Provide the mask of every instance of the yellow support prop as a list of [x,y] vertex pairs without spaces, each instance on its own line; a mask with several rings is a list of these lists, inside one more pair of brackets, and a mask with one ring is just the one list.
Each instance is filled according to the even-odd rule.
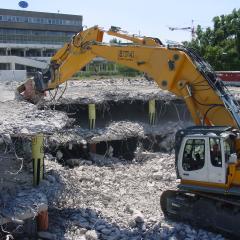
[[39,185],[40,181],[43,179],[44,171],[44,148],[43,144],[44,138],[43,134],[38,134],[33,137],[32,138],[32,151],[33,169],[33,185],[35,186]]
[[88,104],[88,108],[89,122],[89,127],[90,129],[94,129],[95,128],[96,114],[96,109],[95,104]]
[[155,124],[156,116],[156,103],[154,99],[153,100],[149,100],[149,121],[151,125],[154,125]]

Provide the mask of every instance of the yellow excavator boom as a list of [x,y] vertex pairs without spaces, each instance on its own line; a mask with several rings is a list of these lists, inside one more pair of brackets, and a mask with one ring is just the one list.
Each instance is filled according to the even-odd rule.
[[106,33],[132,41],[134,43],[128,44],[114,44],[114,45],[102,43],[103,35],[105,31],[95,26],[79,33],[74,36],[70,43],[67,44],[52,57],[51,64],[51,80],[46,89],[52,89],[68,80],[71,76],[82,68],[96,57],[102,57],[106,59],[138,70],[146,73],[155,80],[161,89],[168,90],[179,96],[183,97],[194,121],[196,125],[206,124],[207,125],[226,125],[239,128],[238,121],[234,118],[223,100],[219,95],[226,93],[222,91],[222,87],[218,88],[220,82],[216,78],[211,81],[206,79],[209,75],[213,74],[210,70],[207,65],[202,62],[197,62],[198,59],[193,59],[186,49],[178,46],[172,47],[162,45],[153,38],[144,38],[150,40],[144,42],[143,39],[114,31],[107,31]]
[[[96,57],[101,57],[107,60],[121,64],[145,73],[153,79],[161,89],[167,90],[183,98],[195,124],[198,125],[195,130],[199,135],[190,135],[189,140],[182,130],[179,132],[185,136],[181,138],[179,152],[176,156],[178,162],[177,169],[182,171],[180,176],[183,192],[188,190],[192,193],[200,197],[188,200],[189,196],[182,194],[186,201],[185,208],[179,207],[179,209],[183,209],[182,214],[185,218],[185,214],[190,208],[193,212],[194,208],[193,201],[197,204],[194,206],[198,209],[198,202],[203,207],[199,209],[202,210],[210,203],[218,201],[217,209],[222,205],[229,204],[228,209],[238,207],[239,214],[238,219],[240,219],[240,212],[239,201],[225,197],[231,189],[231,194],[240,196],[240,162],[237,158],[236,152],[240,156],[240,140],[235,130],[240,128],[240,109],[237,102],[233,99],[224,85],[217,77],[215,73],[207,63],[198,56],[195,52],[180,45],[174,46],[165,46],[157,38],[141,37],[128,34],[113,26],[108,32],[96,26],[84,31],[77,33],[68,44],[66,44],[52,57],[49,69],[46,73],[40,73],[34,80],[36,90],[41,93],[47,90],[54,89],[68,80],[71,76],[82,68]],[[222,140],[222,159],[224,159],[219,166],[213,166],[210,151],[210,138],[215,134],[206,135],[211,131],[219,132],[219,129],[232,129],[231,132],[234,136],[234,145],[235,153],[231,155],[227,154],[230,150],[225,149],[227,145]],[[181,206],[173,201],[178,200],[179,192],[167,191],[162,194],[161,201],[162,209],[168,216],[176,210],[168,211],[169,201],[173,202],[173,207]],[[122,38],[132,42],[125,44],[109,44],[103,43],[103,33],[113,36]],[[186,140],[190,142],[204,142],[204,144],[188,144],[193,150],[189,153],[185,152]],[[216,223],[219,217],[214,215],[216,213],[214,204],[213,203],[212,225]],[[230,218],[233,223],[233,217],[235,213],[225,214],[225,210],[221,213]],[[193,167],[189,170],[182,165],[190,165],[189,162],[194,162]],[[195,169],[197,161],[204,163],[200,168]],[[226,229],[233,232],[234,227],[230,224]],[[208,216],[208,212],[204,212],[207,214],[202,216],[203,222]],[[198,152],[202,147],[202,158]],[[214,190],[217,194],[221,193],[221,197],[214,195]],[[215,176],[210,182],[207,178]],[[195,152],[199,154],[199,159],[198,161]],[[221,224],[215,226],[223,228]],[[220,126],[217,131],[215,126]],[[30,82],[27,86],[32,86]],[[223,130],[225,135],[227,130]],[[194,131],[191,128],[189,132]],[[230,133],[227,135],[230,139]],[[20,86],[21,91],[24,89]],[[205,126],[213,126],[209,128]],[[219,176],[223,177],[219,180]]]
[[[42,91],[56,88],[61,84],[68,80],[71,76],[82,68],[96,57],[102,57],[110,61],[118,63],[143,72],[153,78],[161,89],[167,90],[183,98],[186,103],[193,120],[196,125],[215,125],[219,126],[224,125],[231,126],[238,129],[240,125],[239,109],[235,101],[231,98],[222,84],[211,69],[209,65],[193,52],[181,46],[164,46],[161,42],[155,38],[145,37],[142,38],[124,33],[116,28],[112,28],[107,32],[97,26],[95,26],[76,34],[68,44],[66,44],[52,57],[49,70],[50,74],[50,78],[37,79],[41,82],[38,86],[38,90]],[[104,33],[131,41],[129,44],[107,44],[102,42]]]

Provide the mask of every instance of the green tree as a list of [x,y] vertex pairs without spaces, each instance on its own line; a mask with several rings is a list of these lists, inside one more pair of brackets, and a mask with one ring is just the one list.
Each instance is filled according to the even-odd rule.
[[117,38],[114,38],[110,39],[109,43],[114,44],[121,44],[121,40],[118,40]]
[[240,70],[240,9],[234,9],[231,14],[225,15],[217,16],[213,18],[213,29],[209,28],[204,30],[200,25],[197,26],[196,33],[196,39],[194,39],[190,42],[184,42],[184,46],[185,45],[194,49],[206,60],[212,65],[215,70]]

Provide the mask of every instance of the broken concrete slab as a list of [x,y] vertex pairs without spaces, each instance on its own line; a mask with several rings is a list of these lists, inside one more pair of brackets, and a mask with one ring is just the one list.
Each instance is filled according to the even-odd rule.
[[25,220],[31,218],[35,218],[38,214],[39,213],[48,209],[48,204],[46,196],[41,192],[40,192],[36,189],[30,188],[32,189],[22,189],[17,193],[15,197],[6,202],[3,208],[0,209],[0,226],[9,222],[13,222],[19,224],[21,224],[21,220]]
[[26,102],[14,101],[7,101],[0,104],[0,134],[32,135],[38,133],[44,133],[49,134],[61,129],[68,125],[69,118],[65,113],[57,111],[49,110],[40,110],[34,105]]
[[[111,239],[117,236],[121,239],[161,239],[177,238],[181,235],[182,240],[189,237],[195,238],[216,239],[216,235],[200,230],[196,230],[184,224],[168,222],[164,217],[160,209],[159,198],[163,191],[172,187],[176,187],[175,161],[173,155],[145,151],[139,146],[137,153],[132,161],[122,161],[122,158],[115,158],[110,155],[103,155],[93,154],[93,160],[87,162],[83,159],[84,164],[79,164],[79,166],[71,169],[58,163],[53,156],[48,158],[53,153],[49,150],[46,159],[46,177],[37,189],[39,193],[45,195],[49,201],[50,217],[50,232],[56,234],[58,239],[78,239],[80,231],[85,237],[87,231],[94,231],[103,239]],[[45,106],[40,110],[30,104],[24,103],[7,102],[0,105],[0,112],[6,112],[6,116],[0,115],[2,133],[18,134],[22,137],[29,134],[36,133],[35,128],[47,134],[54,134],[48,138],[48,145],[55,144],[63,144],[67,148],[71,148],[73,143],[82,144],[86,140],[92,144],[113,139],[118,140],[134,137],[139,138],[144,138],[148,135],[162,134],[163,142],[167,148],[173,140],[174,133],[180,126],[177,117],[173,123],[159,121],[156,126],[149,126],[147,122],[133,121],[119,121],[109,122],[102,127],[91,131],[86,128],[75,125],[67,129],[60,129],[67,126],[68,118],[66,113],[44,110]],[[154,83],[143,82],[125,79],[116,80],[107,79],[106,84],[102,78],[98,80],[90,80],[69,82],[69,87],[60,102],[68,107],[73,103],[85,105],[92,102],[102,104],[111,101],[119,102],[125,100],[134,101],[138,99],[145,102],[153,98],[163,101],[175,101],[176,97],[159,89]],[[127,205],[144,214],[144,226],[140,228],[129,226],[132,216],[126,211]],[[28,187],[29,182],[18,187],[14,196],[22,189]],[[148,112],[144,108],[144,112],[148,121]],[[47,103],[54,107],[55,101]],[[94,164],[96,162],[102,165]]]
[[[112,101],[141,100],[146,101],[150,99],[156,99],[168,101],[173,100],[178,98],[175,95],[169,92],[160,89],[155,82],[146,80],[145,78],[112,78],[108,79],[91,79],[75,81],[68,81],[68,85],[64,94],[55,104],[61,104],[76,103],[81,104],[98,103],[102,103],[106,101]],[[64,86],[60,86],[59,92],[56,97],[57,100],[59,95],[60,97],[62,92],[66,88]],[[48,100],[52,99],[49,95]],[[51,104],[51,102],[48,103]]]
[[154,125],[152,126],[148,124],[142,122],[120,121],[118,122],[113,122],[109,124],[104,128],[98,128],[91,130],[82,128],[77,126],[71,129],[56,132],[51,136],[49,137],[49,141],[57,145],[61,145],[69,143],[81,143],[83,139],[90,143],[97,143],[102,141],[119,140],[125,139],[131,137],[135,137],[144,138],[147,134],[160,135],[164,137],[170,134],[174,134],[179,129],[187,125],[187,124],[180,121],[174,122],[168,122],[162,125]]

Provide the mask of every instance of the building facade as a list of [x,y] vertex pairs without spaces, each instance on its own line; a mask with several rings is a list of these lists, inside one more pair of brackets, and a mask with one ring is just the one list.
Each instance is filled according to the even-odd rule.
[[38,12],[6,9],[0,9],[0,70],[20,70],[35,71],[46,67],[50,60],[50,57],[65,43],[69,41],[74,34],[82,30],[82,15],[74,15],[55,13]]

